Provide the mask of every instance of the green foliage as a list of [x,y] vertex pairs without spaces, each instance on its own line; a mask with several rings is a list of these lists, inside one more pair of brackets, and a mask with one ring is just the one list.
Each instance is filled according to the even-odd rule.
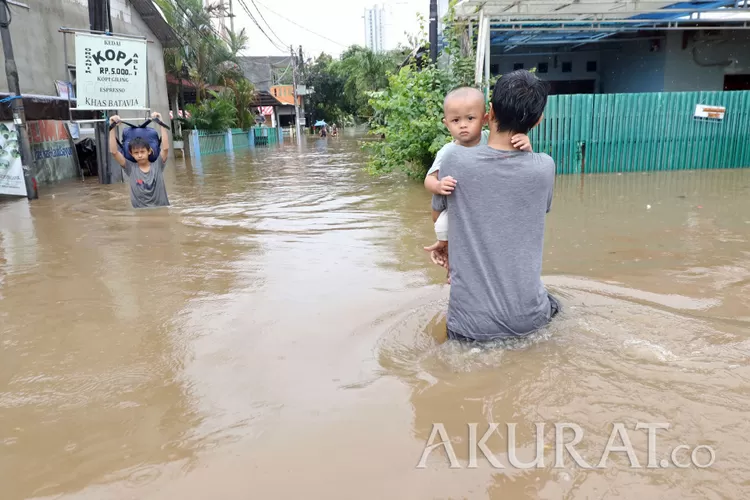
[[456,19],[454,9],[456,0],[452,0],[450,9],[445,19],[446,55],[449,61],[445,67],[431,64],[420,70],[414,61],[389,78],[388,88],[381,92],[371,94],[370,103],[373,113],[370,123],[372,134],[385,137],[380,141],[367,142],[364,146],[372,155],[367,169],[374,174],[382,174],[400,170],[410,177],[423,178],[439,149],[451,139],[447,129],[442,123],[443,113],[443,101],[446,94],[455,87],[474,84],[474,47],[469,37],[466,23]]
[[243,78],[235,81],[231,81],[228,85],[232,92],[232,98],[234,107],[236,111],[236,126],[246,131],[254,125],[254,115],[249,111],[255,94],[254,86],[247,80]]
[[178,118],[182,122],[185,129],[196,129],[210,131],[224,131],[237,125],[237,109],[234,103],[234,96],[229,92],[219,93],[209,90],[208,94],[213,98],[209,99],[205,99],[198,104],[190,104],[186,105],[187,111],[191,114],[190,118]]
[[369,119],[374,112],[370,104],[370,94],[384,89],[388,86],[388,77],[405,58],[406,50],[400,49],[381,54],[359,46],[351,46],[337,60],[326,54],[322,54],[313,62],[307,66],[305,73],[305,82],[308,87],[314,87],[315,91],[307,102],[313,113],[313,120],[323,119],[330,123],[354,123],[354,116]]
[[454,86],[455,79],[450,73],[434,66],[430,66],[420,71],[406,65],[396,75],[390,76],[388,89],[371,97],[371,104],[379,123],[371,122],[371,133],[385,136],[384,140],[371,142],[366,145],[372,155],[369,168],[372,173],[387,173],[399,168],[411,177],[423,176],[437,151],[451,139],[442,123],[444,95]]

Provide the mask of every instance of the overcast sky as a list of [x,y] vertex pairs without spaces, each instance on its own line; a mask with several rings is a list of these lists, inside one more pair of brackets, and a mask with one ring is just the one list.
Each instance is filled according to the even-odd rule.
[[[254,56],[273,55],[288,55],[288,45],[302,46],[306,56],[316,56],[323,52],[337,56],[347,47],[354,44],[365,45],[364,20],[364,10],[376,3],[371,0],[233,0],[233,7],[235,15],[235,31],[246,28],[250,36],[249,46],[244,55]],[[392,36],[392,41],[386,41],[387,46],[395,46],[395,42],[402,41],[406,45],[406,37],[403,32],[417,33],[419,26],[416,14],[420,13],[427,19],[429,12],[429,0],[390,0],[380,3],[393,13],[389,16],[390,24],[387,28],[387,36]],[[280,46],[284,45],[285,49],[283,53],[268,40],[255,25],[243,8],[243,1],[267,34]],[[270,27],[280,40],[275,38],[258,14],[256,6]]]

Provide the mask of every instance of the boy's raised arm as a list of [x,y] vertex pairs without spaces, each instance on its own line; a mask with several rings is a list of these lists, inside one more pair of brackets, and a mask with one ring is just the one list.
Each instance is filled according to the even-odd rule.
[[[161,124],[161,149],[160,154],[163,166],[166,165],[167,160],[170,147],[169,140],[169,130]],[[161,113],[156,112],[152,113],[152,118],[162,121]]]
[[[120,153],[119,148],[116,141],[116,127],[113,127],[109,133],[109,148],[112,155],[116,161],[120,166],[124,168],[126,164],[126,160],[124,156]],[[119,123],[120,119],[118,115],[113,115],[115,116],[110,117],[110,124]]]

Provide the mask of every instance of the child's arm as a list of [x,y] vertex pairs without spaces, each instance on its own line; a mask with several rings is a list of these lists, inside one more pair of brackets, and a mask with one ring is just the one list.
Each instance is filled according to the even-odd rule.
[[[124,156],[120,153],[119,148],[116,141],[116,126],[110,130],[109,137],[109,148],[111,153],[115,160],[120,166],[124,168],[126,164],[126,160]],[[121,118],[117,115],[113,115],[115,116],[110,117],[110,123],[119,123]]]
[[436,155],[434,161],[425,178],[424,185],[427,190],[434,195],[447,195],[451,194],[457,182],[452,177],[447,176],[442,179],[438,179],[438,174],[441,167],[444,155],[453,145],[453,143],[448,143],[441,148]]
[[[160,154],[162,161],[162,165],[166,165],[167,160],[170,147],[169,140],[169,131],[163,126],[161,126],[161,149]],[[152,118],[156,118],[162,121],[160,112],[155,112],[152,114]]]
[[432,173],[427,175],[424,182],[425,188],[431,193],[437,195],[450,195],[456,186],[456,180],[450,176],[447,176],[442,179],[438,179],[438,170]]
[[528,152],[533,152],[532,146],[529,137],[525,134],[516,134],[511,138],[511,142],[513,146],[520,150]]

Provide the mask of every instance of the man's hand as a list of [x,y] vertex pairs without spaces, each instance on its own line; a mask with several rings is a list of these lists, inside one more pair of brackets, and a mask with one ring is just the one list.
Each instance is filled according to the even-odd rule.
[[161,114],[157,112],[153,112],[151,116],[152,119],[157,119],[161,120],[162,118]]
[[516,134],[511,138],[511,142],[513,146],[520,150],[528,152],[533,152],[530,140],[526,134]]
[[110,125],[111,124],[115,124],[120,122],[121,120],[119,116],[118,115],[114,115],[109,118]]
[[431,259],[433,263],[442,267],[448,269],[448,241],[437,241],[432,245],[428,247],[424,247],[424,251],[430,252]]
[[438,187],[438,195],[451,195],[456,186],[457,182],[452,176],[447,176],[440,179]]

